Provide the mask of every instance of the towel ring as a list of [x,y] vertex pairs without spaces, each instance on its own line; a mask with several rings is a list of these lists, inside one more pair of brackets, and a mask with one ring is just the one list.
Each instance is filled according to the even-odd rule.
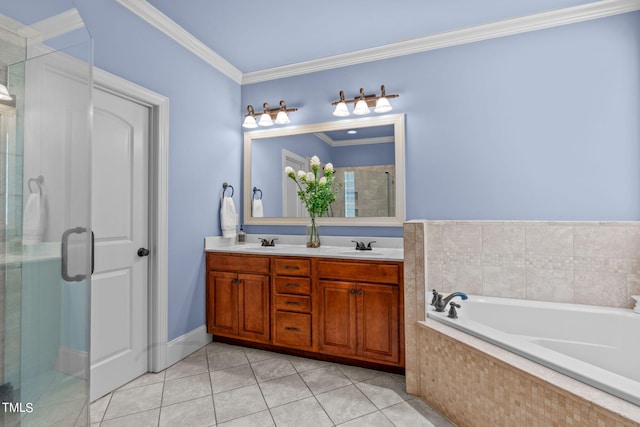
[[233,186],[229,185],[228,183],[224,182],[222,186],[223,188],[223,198],[225,195],[225,193],[228,187],[229,188],[231,189],[231,196],[229,197],[233,197],[234,193],[234,189]]
[[[253,187],[253,191],[252,198],[253,200],[261,200],[262,198],[262,190],[257,188],[258,187]],[[256,199],[256,196],[259,191],[259,197]]]
[[29,190],[31,193],[35,193],[35,191],[30,184],[35,183],[37,187],[37,189],[39,194],[42,194],[42,190],[41,185],[42,184],[44,179],[42,175],[39,176],[35,178],[30,178],[28,181],[28,186]]

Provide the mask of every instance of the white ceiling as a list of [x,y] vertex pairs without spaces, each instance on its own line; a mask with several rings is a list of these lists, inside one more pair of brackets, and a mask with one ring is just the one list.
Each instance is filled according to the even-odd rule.
[[270,1],[240,0],[146,0],[152,5],[242,72],[247,73],[338,55],[457,29],[553,10],[561,9],[593,2],[593,0],[390,0],[274,0]]

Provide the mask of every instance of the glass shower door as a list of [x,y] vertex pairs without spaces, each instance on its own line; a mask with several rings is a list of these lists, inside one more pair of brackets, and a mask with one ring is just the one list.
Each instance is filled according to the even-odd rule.
[[8,86],[14,101],[14,121],[2,128],[2,162],[0,169],[3,181],[2,206],[5,229],[2,254],[3,294],[2,379],[0,390],[2,405],[0,425],[15,426],[88,426],[89,336],[89,313],[92,246],[90,219],[91,43],[87,35],[86,41],[65,49],[53,51],[48,47],[38,56],[8,67]]

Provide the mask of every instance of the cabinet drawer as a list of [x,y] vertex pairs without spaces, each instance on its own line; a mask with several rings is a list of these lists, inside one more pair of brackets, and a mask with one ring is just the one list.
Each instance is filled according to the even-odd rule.
[[276,320],[275,345],[285,345],[299,347],[311,347],[311,314],[305,314],[276,311]]
[[400,265],[396,263],[379,263],[357,262],[348,262],[321,260],[318,263],[318,273],[320,278],[340,279],[351,281],[362,281],[380,283],[398,284],[400,280]]
[[307,313],[311,311],[311,298],[307,296],[281,295],[276,295],[275,300],[275,306],[276,310],[283,310],[301,312],[307,312]]
[[294,294],[309,295],[311,291],[311,283],[310,279],[306,278],[294,277],[283,277],[281,276],[276,278],[275,283],[276,292],[279,293]]
[[311,268],[310,267],[310,260],[306,259],[290,258],[275,258],[275,270],[276,274],[280,275],[297,276],[309,276]]
[[270,269],[270,261],[269,257],[248,255],[244,254],[231,254],[215,253],[209,252],[207,255],[207,270],[232,271],[236,271],[244,273],[269,273]]

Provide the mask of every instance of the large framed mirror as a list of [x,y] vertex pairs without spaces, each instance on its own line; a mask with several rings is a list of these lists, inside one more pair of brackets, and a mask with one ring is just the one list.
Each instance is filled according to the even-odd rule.
[[297,170],[309,170],[309,159],[316,154],[323,164],[332,163],[335,170],[335,185],[339,185],[336,199],[325,216],[319,217],[319,224],[342,226],[402,226],[405,219],[404,144],[405,127],[403,114],[388,115],[244,132],[244,223],[251,225],[305,225],[308,221],[308,214],[298,200],[295,183],[284,174],[284,167],[290,166]]

